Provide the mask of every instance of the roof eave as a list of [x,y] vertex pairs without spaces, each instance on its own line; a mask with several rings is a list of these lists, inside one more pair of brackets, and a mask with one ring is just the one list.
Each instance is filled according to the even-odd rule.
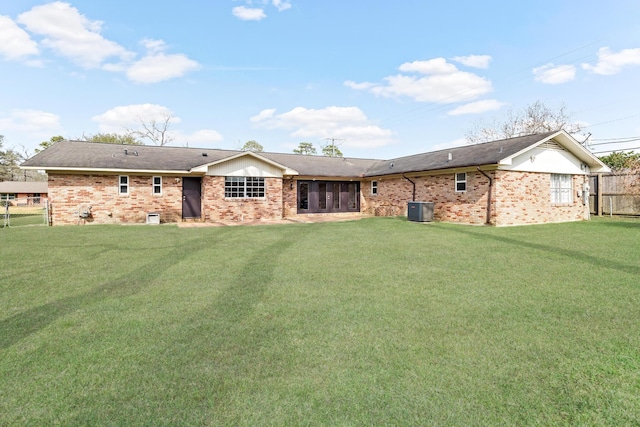
[[160,175],[163,174],[171,174],[173,175],[178,174],[183,175],[188,174],[192,174],[191,171],[185,170],[175,170],[131,169],[107,168],[89,168],[67,167],[58,167],[36,166],[20,166],[21,169],[34,170],[40,170],[60,172],[85,172],[108,173],[124,173],[129,174],[133,173],[156,174]]

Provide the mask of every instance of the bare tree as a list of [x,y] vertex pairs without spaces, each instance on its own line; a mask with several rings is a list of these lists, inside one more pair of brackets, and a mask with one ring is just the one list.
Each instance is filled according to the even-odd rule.
[[481,120],[475,122],[472,128],[466,134],[467,141],[472,144],[532,134],[556,131],[563,129],[571,134],[577,133],[582,130],[582,126],[572,121],[564,103],[556,111],[548,107],[542,102],[538,100],[518,111],[509,110],[504,118],[500,119],[494,117],[491,121]]
[[170,144],[174,139],[169,130],[172,118],[171,114],[164,114],[159,120],[155,118],[147,121],[138,116],[138,121],[141,125],[141,129],[134,129],[126,128],[127,134],[136,136],[142,139],[147,139],[156,145],[163,146]]

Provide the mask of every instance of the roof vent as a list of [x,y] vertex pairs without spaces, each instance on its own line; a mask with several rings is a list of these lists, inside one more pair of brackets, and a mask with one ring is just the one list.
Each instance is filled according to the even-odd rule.
[[394,163],[392,161],[389,165],[389,167],[390,169],[394,167]]
[[451,161],[452,159],[452,153],[448,153],[448,160],[446,161]]
[[207,157],[208,155],[208,153],[204,152],[202,154],[203,157]]

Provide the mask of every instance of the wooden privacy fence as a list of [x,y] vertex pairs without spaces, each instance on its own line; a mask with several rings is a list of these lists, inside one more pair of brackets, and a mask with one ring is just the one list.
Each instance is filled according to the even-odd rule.
[[590,176],[590,201],[589,199],[591,213],[597,215],[640,215],[640,174],[632,172],[621,172],[613,174],[601,174]]

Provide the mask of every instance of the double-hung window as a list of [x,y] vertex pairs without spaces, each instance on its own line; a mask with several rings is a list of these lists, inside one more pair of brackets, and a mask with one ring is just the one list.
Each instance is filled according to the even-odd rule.
[[371,194],[373,195],[377,195],[378,193],[378,182],[376,181],[372,181],[371,184]]
[[154,176],[152,177],[153,187],[153,195],[161,195],[162,193],[162,177],[160,176]]
[[569,204],[573,202],[572,175],[564,174],[551,174],[551,204]]
[[456,173],[455,176],[455,191],[458,192],[464,192],[466,191],[467,181],[467,174],[465,173]]
[[129,177],[127,176],[119,176],[119,189],[118,191],[120,195],[128,195],[129,193]]
[[265,198],[265,182],[263,177],[225,177],[225,198]]

